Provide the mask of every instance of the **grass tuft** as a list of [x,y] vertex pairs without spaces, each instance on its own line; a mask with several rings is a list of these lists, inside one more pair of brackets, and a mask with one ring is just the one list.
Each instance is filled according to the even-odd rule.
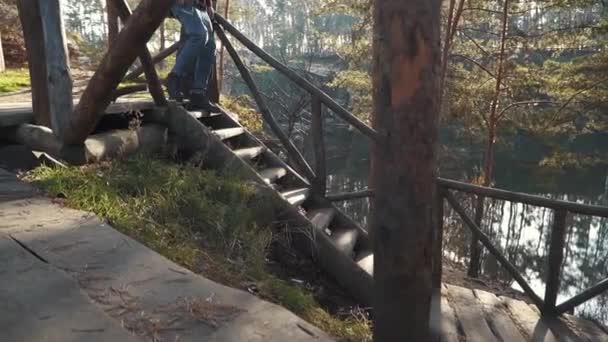
[[30,82],[29,73],[28,69],[22,68],[20,69],[8,69],[4,72],[0,72],[0,94],[12,93],[26,88],[30,87]]
[[40,167],[28,174],[27,179],[46,190],[51,195],[64,195],[67,206],[92,212],[108,220],[117,229],[172,260],[208,278],[232,287],[245,288],[255,284],[259,296],[281,305],[343,341],[372,341],[368,322],[353,314],[345,319],[332,316],[320,307],[309,290],[279,278],[266,267],[268,248],[273,238],[272,233],[259,218],[269,216],[268,207],[255,200],[255,189],[245,181],[236,177],[220,177],[213,172],[190,165],[177,165],[168,160],[143,158],[119,161],[92,166],[60,168]]

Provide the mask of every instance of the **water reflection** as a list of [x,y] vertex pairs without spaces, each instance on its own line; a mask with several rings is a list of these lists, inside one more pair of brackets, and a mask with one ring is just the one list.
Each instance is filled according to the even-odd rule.
[[[550,198],[597,205],[608,205],[608,171],[606,166],[574,170],[564,170],[539,166],[539,152],[528,142],[526,146],[498,152],[496,164],[496,187],[516,191],[536,194]],[[519,270],[540,297],[544,297],[547,259],[553,215],[552,210],[533,206],[496,200],[487,200],[483,226],[494,243]],[[567,245],[563,267],[562,283],[558,297],[558,304],[594,285],[608,276],[608,219],[579,215],[569,215],[568,222]],[[365,138],[351,131],[335,130],[326,138],[327,146],[332,146],[328,153],[328,189],[330,193],[359,191],[367,188],[369,172],[369,147]],[[455,139],[453,135],[443,133],[441,176],[465,181],[476,173],[476,168],[480,163],[481,149],[471,142]],[[446,256],[457,262],[467,264],[470,234],[457,215],[446,207],[444,248]],[[575,313],[608,324],[608,292],[576,308]],[[521,291],[519,287],[494,258],[484,251],[482,259],[482,273]],[[338,206],[363,226],[367,226],[369,213],[369,200],[361,200],[337,203]],[[472,213],[472,197],[458,193],[459,201]]]

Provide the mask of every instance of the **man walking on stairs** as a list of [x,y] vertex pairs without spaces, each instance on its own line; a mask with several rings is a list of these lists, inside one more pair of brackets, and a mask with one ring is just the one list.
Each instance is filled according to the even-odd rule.
[[181,101],[185,97],[181,89],[182,81],[189,71],[194,70],[193,81],[189,96],[191,110],[203,110],[215,113],[221,111],[215,104],[211,103],[207,95],[208,82],[215,63],[215,55],[216,49],[212,20],[214,15],[213,0],[177,0],[171,11],[172,15],[181,23],[183,34],[182,45],[176,60],[175,66],[169,75],[167,85],[170,99]]

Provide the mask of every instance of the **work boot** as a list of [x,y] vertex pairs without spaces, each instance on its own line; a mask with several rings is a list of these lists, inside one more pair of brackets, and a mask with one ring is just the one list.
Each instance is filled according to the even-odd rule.
[[170,100],[171,99],[179,102],[183,102],[184,96],[181,90],[182,85],[181,78],[181,77],[176,74],[172,73],[170,73],[167,79],[167,88]]
[[208,98],[205,93],[190,93],[190,105],[189,110],[199,110],[206,111],[210,113],[220,113],[221,109],[216,105],[210,102]]

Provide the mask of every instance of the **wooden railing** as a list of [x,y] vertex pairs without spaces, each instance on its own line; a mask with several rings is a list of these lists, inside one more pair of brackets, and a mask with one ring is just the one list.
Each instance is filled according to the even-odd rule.
[[[564,251],[566,246],[567,220],[569,214],[579,214],[596,216],[608,218],[608,207],[603,207],[550,199],[538,196],[478,186],[440,178],[438,182],[438,208],[442,209],[437,211],[439,227],[436,228],[439,236],[435,250],[439,252],[434,255],[434,265],[441,265],[441,237],[443,230],[443,207],[444,201],[448,203],[460,217],[471,232],[508,272],[544,315],[555,316],[569,311],[600,294],[608,289],[608,278],[589,288],[560,304],[556,306],[556,301],[560,286],[562,265],[564,261]],[[453,191],[463,192],[484,197],[537,206],[553,210],[553,224],[550,235],[549,253],[547,257],[546,286],[544,300],[539,297],[516,268],[492,242],[490,238],[471,218],[463,207],[454,196]],[[440,276],[442,270],[436,269],[435,274]]]
[[[442,269],[443,204],[447,202],[461,218],[470,231],[509,273],[543,314],[553,316],[565,313],[600,294],[608,289],[608,278],[560,304],[556,305],[561,279],[561,271],[566,244],[567,220],[569,214],[581,214],[608,218],[608,208],[550,199],[538,196],[473,185],[446,179],[438,178],[436,213],[438,226],[436,231],[433,261],[433,277],[435,286],[440,285]],[[341,118],[373,141],[380,142],[381,135],[336,102],[332,98],[310,82],[274,58],[246,37],[221,16],[216,14],[216,33],[227,50],[252,94],[259,109],[264,118],[285,149],[293,165],[309,179],[315,193],[332,201],[343,201],[374,196],[373,190],[369,190],[331,195],[326,194],[326,171],[325,148],[323,129],[323,106],[327,107]],[[493,243],[488,235],[474,221],[454,196],[453,191],[461,192],[496,199],[548,208],[553,210],[554,216],[550,239],[549,253],[547,258],[546,287],[544,299],[537,295],[517,269]],[[312,113],[311,133],[314,149],[314,169],[310,166],[301,153],[282,130],[260,92],[253,78],[223,30],[229,33],[253,53],[296,84],[311,95]],[[150,61],[155,64],[178,49],[176,44],[158,54]],[[143,71],[138,69],[128,76],[135,77]]]

